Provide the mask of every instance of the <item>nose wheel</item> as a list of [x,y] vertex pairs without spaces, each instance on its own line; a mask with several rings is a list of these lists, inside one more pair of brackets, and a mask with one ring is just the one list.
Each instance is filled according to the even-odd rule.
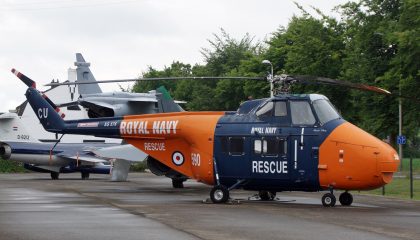
[[353,196],[349,193],[347,191],[342,193],[341,193],[339,197],[339,202],[342,204],[340,205],[346,206],[350,206],[352,204],[353,200]]
[[335,198],[334,194],[330,193],[325,193],[327,194],[324,194],[321,200],[322,200],[322,203],[324,207],[334,207],[336,202],[336,196]]
[[[323,206],[328,207],[334,207],[336,202],[336,198],[333,193],[332,189],[330,189],[330,192],[323,195],[322,200],[322,202]],[[346,192],[341,193],[339,197],[339,201],[342,206],[349,206],[351,205],[353,201],[353,197],[349,192],[345,191]]]
[[276,192],[272,191],[261,190],[258,194],[259,196],[262,201],[272,201],[274,200],[276,196]]

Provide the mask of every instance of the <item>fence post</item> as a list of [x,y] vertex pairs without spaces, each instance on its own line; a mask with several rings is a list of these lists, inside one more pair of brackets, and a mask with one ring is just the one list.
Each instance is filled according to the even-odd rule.
[[413,199],[413,167],[412,165],[413,159],[414,158],[410,157],[410,198]]
[[382,194],[384,197],[385,193],[385,186],[383,186],[382,189]]

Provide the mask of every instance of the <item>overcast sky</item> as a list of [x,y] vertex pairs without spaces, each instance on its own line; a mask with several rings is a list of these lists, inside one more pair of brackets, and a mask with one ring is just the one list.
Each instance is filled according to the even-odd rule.
[[[202,63],[203,59],[200,53],[200,48],[208,46],[207,39],[212,39],[212,33],[220,33],[220,28],[225,29],[232,37],[241,38],[247,33],[259,40],[267,39],[280,26],[286,26],[293,15],[300,15],[300,11],[291,0],[56,0],[0,0],[0,113],[14,108],[24,100],[25,86],[9,70],[15,68],[41,84],[49,83],[52,79],[67,80],[67,68],[73,67],[76,52],[82,53],[87,61],[91,62],[91,70],[97,79],[110,79],[133,78],[140,76],[149,66],[160,69],[164,66],[169,66],[175,59],[189,64]],[[334,6],[347,2],[347,0],[325,0],[313,1],[295,0],[309,11],[311,4],[332,16],[339,16],[331,11]],[[113,91],[119,88],[114,85],[101,86],[106,91]]]

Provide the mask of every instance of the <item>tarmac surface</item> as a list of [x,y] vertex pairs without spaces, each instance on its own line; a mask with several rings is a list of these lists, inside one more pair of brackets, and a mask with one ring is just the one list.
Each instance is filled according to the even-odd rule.
[[333,208],[326,208],[322,206],[320,199],[323,193],[279,192],[277,201],[266,202],[247,199],[256,193],[236,190],[231,192],[233,199],[243,199],[234,204],[210,204],[202,202],[209,196],[210,187],[188,180],[183,189],[173,189],[169,178],[155,176],[149,173],[129,173],[129,182],[110,182],[107,176],[91,175],[91,180],[80,180],[80,174],[60,174],[60,180],[51,181],[48,174],[30,173],[32,174],[0,174],[0,240],[28,239],[53,240],[82,239],[203,239],[355,239],[420,239],[420,201],[399,200],[385,197],[354,194],[354,204],[348,208],[338,205]]

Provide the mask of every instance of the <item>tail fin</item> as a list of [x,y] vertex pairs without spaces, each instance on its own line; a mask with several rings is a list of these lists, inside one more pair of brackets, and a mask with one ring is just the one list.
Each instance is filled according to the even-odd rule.
[[159,105],[161,112],[178,112],[185,111],[179,105],[175,103],[170,94],[163,85],[155,90],[160,93],[157,97]]
[[10,113],[5,113],[0,115],[0,136],[2,141],[34,142],[38,142],[38,140],[34,138],[33,138],[27,130],[22,121],[16,113],[8,112]]
[[[90,67],[90,63],[86,62],[81,53],[76,53],[76,62],[74,63],[77,68],[76,67],[77,77],[77,81],[96,81],[96,80],[91,71],[89,67]],[[82,84],[78,85],[78,90],[79,94],[83,95],[85,94],[102,93],[101,89],[97,83],[93,84]]]
[[65,122],[56,111],[41,95],[35,88],[29,87],[26,92],[25,95],[28,101],[44,128],[48,131],[52,132],[61,133],[65,127]]

